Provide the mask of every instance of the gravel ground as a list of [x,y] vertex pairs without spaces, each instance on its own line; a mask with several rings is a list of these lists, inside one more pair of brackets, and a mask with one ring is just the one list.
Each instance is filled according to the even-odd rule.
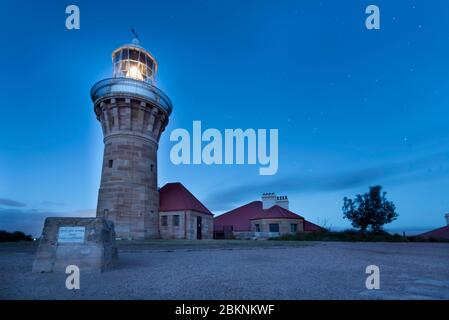
[[[115,270],[103,273],[81,273],[81,290],[66,290],[65,285],[65,273],[33,274],[31,268],[36,248],[36,244],[0,244],[0,299],[449,299],[449,243],[358,243],[316,242],[240,241],[172,242],[154,241],[140,244],[120,243],[120,266]],[[380,290],[366,290],[365,285],[365,267],[372,264],[380,267]]]

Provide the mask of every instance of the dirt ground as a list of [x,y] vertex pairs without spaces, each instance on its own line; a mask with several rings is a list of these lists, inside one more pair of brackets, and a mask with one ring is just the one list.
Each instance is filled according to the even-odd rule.
[[[36,274],[30,273],[37,245],[33,243],[0,243],[0,299],[238,299],[433,299],[449,299],[449,243],[364,243],[265,241],[161,241],[119,242],[120,265],[114,270],[102,273],[81,273],[81,289],[68,291],[65,286],[66,275],[62,273]],[[364,271],[369,264],[380,267],[380,290],[368,290],[365,285],[367,275]]]

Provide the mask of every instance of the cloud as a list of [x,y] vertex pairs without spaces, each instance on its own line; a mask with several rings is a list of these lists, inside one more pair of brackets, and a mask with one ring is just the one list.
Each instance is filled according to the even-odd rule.
[[0,205],[12,207],[24,207],[27,206],[23,203],[15,201],[10,199],[4,198],[0,198]]
[[61,202],[49,201],[44,201],[40,202],[40,206],[41,205],[45,207],[56,207],[65,206],[65,203]]
[[294,173],[281,177],[275,177],[264,182],[257,181],[214,190],[214,194],[206,197],[205,201],[212,210],[227,210],[231,204],[235,204],[244,202],[248,202],[264,192],[278,192],[283,193],[292,192],[297,193],[341,191],[362,186],[367,186],[389,182],[398,184],[436,174],[440,175],[449,173],[449,153],[445,152],[435,154],[415,160],[393,163],[341,172],[337,171],[324,174],[311,175]]
[[71,212],[56,213],[51,211],[44,210],[28,209],[0,208],[0,229],[8,231],[22,231],[35,237],[40,237],[45,219],[45,218],[50,217],[95,217],[95,209],[87,210],[82,210]]

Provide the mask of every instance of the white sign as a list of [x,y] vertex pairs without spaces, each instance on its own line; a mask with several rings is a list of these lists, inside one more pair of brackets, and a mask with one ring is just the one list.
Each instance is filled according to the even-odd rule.
[[84,243],[85,235],[85,227],[61,227],[59,228],[58,239],[58,243]]

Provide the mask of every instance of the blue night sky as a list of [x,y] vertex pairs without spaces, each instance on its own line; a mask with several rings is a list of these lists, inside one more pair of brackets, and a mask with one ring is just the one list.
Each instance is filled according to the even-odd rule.
[[[367,191],[369,186],[381,184],[397,207],[399,219],[390,225],[390,229],[403,230],[435,228],[444,224],[444,213],[449,212],[449,1],[315,1],[136,1],[132,2],[98,1],[8,1],[1,2],[0,18],[2,75],[0,79],[1,96],[0,139],[0,229],[25,231],[39,236],[44,216],[94,215],[100,178],[103,147],[101,127],[95,117],[89,93],[94,82],[111,76],[111,51],[131,40],[130,26],[139,32],[141,44],[155,56],[159,63],[157,86],[170,96],[174,107],[169,124],[161,139],[158,157],[160,187],[168,182],[180,181],[216,214],[257,199],[265,191],[289,196],[291,210],[314,222],[337,228],[350,227],[349,222],[342,219],[342,198]],[[174,143],[169,140],[170,132],[177,128],[192,129],[192,120],[201,120],[203,128],[279,129],[279,170],[275,176],[259,176],[258,165],[172,165],[168,154]],[[366,30],[365,25],[365,7],[370,4],[379,5],[381,12],[381,30]],[[81,12],[81,29],[69,31],[65,27],[65,7],[70,4],[78,5]]]

